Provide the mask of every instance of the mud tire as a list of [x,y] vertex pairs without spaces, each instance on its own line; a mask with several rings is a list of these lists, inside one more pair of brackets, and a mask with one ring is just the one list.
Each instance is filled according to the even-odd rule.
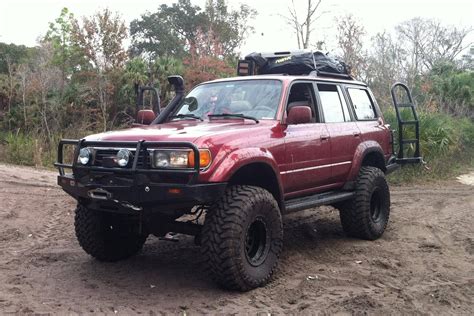
[[116,214],[98,211],[89,209],[79,204],[75,212],[75,230],[77,239],[84,251],[100,261],[112,262],[128,258],[140,251],[145,243],[147,236],[142,236],[137,234],[132,231],[131,222],[126,223],[126,218],[121,214]]
[[379,168],[365,166],[361,168],[356,184],[356,194],[354,198],[336,206],[340,211],[340,216],[342,227],[346,234],[352,237],[369,240],[375,240],[382,236],[385,230],[389,220],[390,210],[390,194],[388,185],[383,172]]
[[202,243],[201,248],[208,266],[208,271],[214,281],[224,288],[231,290],[245,291],[265,285],[270,279],[275,270],[282,249],[283,231],[281,214],[277,203],[272,195],[267,191],[259,187],[243,185],[236,185],[228,188],[222,198],[212,206],[207,214],[202,232]]

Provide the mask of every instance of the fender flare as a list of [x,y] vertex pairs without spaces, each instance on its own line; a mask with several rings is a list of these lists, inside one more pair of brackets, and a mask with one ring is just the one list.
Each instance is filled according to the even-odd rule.
[[356,179],[358,175],[363,161],[366,156],[371,153],[379,153],[383,160],[385,166],[385,160],[383,151],[379,143],[375,141],[369,140],[371,141],[365,141],[359,144],[356,150],[354,155],[351,169],[348,176],[347,181],[352,181]]
[[246,166],[255,163],[263,163],[271,168],[276,178],[278,185],[278,189],[281,197],[283,197],[283,188],[278,166],[271,152],[263,148],[243,148],[245,149],[240,149],[227,153],[225,156],[216,167],[214,172],[209,179],[210,182],[228,182],[237,171]]

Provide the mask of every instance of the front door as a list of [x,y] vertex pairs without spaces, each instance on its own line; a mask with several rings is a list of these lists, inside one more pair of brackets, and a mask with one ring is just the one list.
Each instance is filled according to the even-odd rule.
[[320,122],[319,114],[315,105],[315,96],[312,82],[296,82],[291,86],[290,93],[287,105],[287,110],[293,106],[306,104],[312,108],[313,118],[311,123],[293,125],[289,124],[286,129],[285,134],[286,160],[286,165],[281,167],[281,175],[285,188],[285,192],[291,196],[295,196],[316,191],[328,184],[331,176],[331,171],[328,165],[330,162],[330,148],[329,135],[325,124]]

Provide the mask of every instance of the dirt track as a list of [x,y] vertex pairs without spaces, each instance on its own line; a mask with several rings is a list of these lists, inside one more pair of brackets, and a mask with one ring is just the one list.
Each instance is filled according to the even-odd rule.
[[337,212],[329,208],[286,217],[284,249],[276,277],[268,286],[246,293],[234,293],[220,290],[202,274],[201,257],[191,238],[182,237],[180,243],[169,243],[150,236],[143,251],[137,256],[123,262],[108,264],[97,262],[83,252],[76,241],[73,230],[73,217],[74,201],[55,186],[55,172],[0,165],[0,314],[11,312],[36,313],[103,313],[110,314],[211,313],[324,313],[380,314],[384,313],[459,314],[474,315],[474,187],[458,183],[454,180],[423,186],[392,187],[392,212],[390,224],[382,239],[372,242],[349,239],[342,234]]

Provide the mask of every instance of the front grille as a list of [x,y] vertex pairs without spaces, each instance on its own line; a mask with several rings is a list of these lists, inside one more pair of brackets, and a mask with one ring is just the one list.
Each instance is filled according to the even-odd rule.
[[[93,163],[94,166],[107,167],[119,167],[116,165],[111,165],[111,161],[115,158],[119,150],[120,149],[96,149],[95,151]],[[150,156],[148,152],[141,151],[139,157],[138,156],[137,168],[148,168],[150,164]],[[132,154],[129,163],[125,168],[132,168],[133,161],[135,154],[135,150],[129,150]]]

